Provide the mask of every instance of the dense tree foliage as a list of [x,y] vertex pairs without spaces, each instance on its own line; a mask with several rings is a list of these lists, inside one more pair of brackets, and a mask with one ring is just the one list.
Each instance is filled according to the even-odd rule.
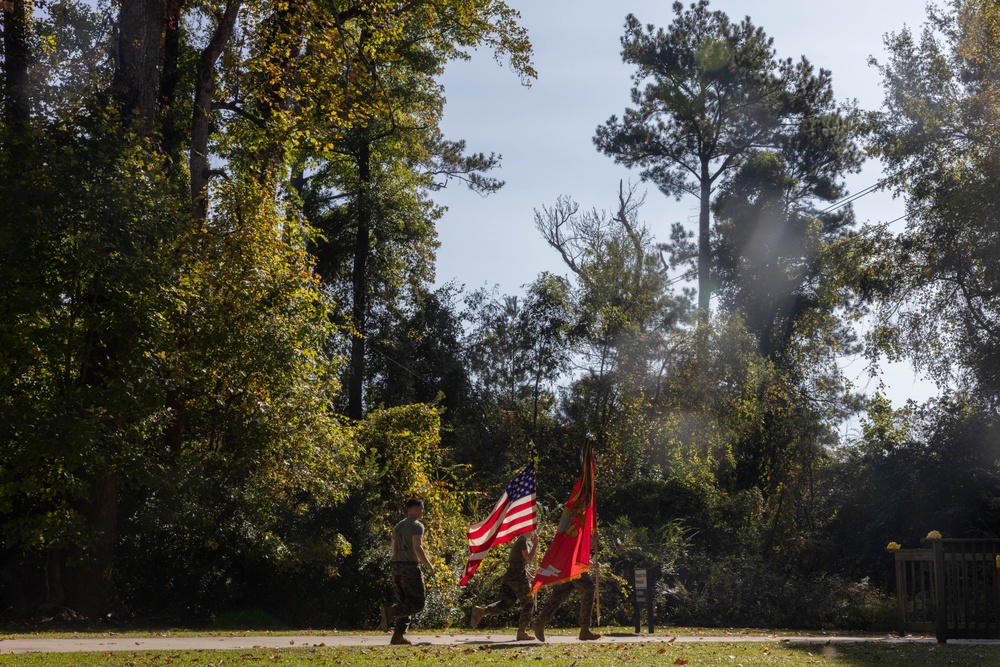
[[[32,10],[27,2],[4,7],[2,185],[5,202],[0,270],[9,300],[4,300],[0,489],[4,581],[15,582],[3,595],[15,609],[65,606],[85,616],[163,608],[203,611],[247,595],[245,588],[264,566],[287,572],[318,567],[333,576],[351,550],[344,526],[323,517],[353,495],[374,449],[396,447],[395,440],[368,440],[337,414],[343,341],[365,330],[364,317],[342,318],[341,295],[324,288],[312,252],[327,240],[311,223],[330,207],[310,208],[306,183],[342,154],[353,158],[353,169],[336,164],[364,243],[401,246],[371,278],[354,250],[356,283],[399,285],[398,276],[426,271],[435,214],[423,193],[441,184],[432,175],[455,175],[487,189],[496,185],[477,173],[493,163],[485,156],[464,157],[461,143],[447,142],[433,128],[444,98],[432,77],[467,48],[486,45],[525,77],[532,76],[529,45],[513,11],[501,2],[334,3],[198,3],[133,0],[97,9],[68,0]],[[150,572],[147,556],[168,553],[175,565]],[[375,222],[425,245],[378,236]],[[425,478],[440,463],[423,456],[415,464]],[[400,494],[432,489],[417,482],[391,491]],[[438,429],[423,424],[418,430],[429,438]]]
[[[886,185],[906,199],[906,218],[901,232],[886,224],[872,225],[844,248],[858,269],[853,278],[858,292],[872,299],[875,326],[869,338],[869,354],[909,359],[946,389],[938,400],[894,410],[881,398],[870,406],[860,447],[848,453],[838,471],[860,481],[852,492],[840,481],[839,488],[847,495],[838,523],[841,536],[858,530],[871,541],[895,534],[914,541],[928,525],[940,526],[944,535],[997,537],[998,453],[996,449],[997,411],[998,241],[996,214],[998,74],[995,55],[1000,44],[998,3],[985,0],[954,0],[929,10],[929,21],[918,34],[906,29],[886,37],[888,61],[876,64],[882,75],[886,95],[883,109],[869,114],[868,127],[872,153],[881,158],[889,174]],[[843,555],[844,562],[862,572],[876,559],[870,549]]]
[[994,2],[950,2],[945,9],[932,11],[929,23],[919,36],[907,30],[887,37],[889,60],[879,66],[886,88],[885,109],[870,115],[873,149],[886,162],[895,190],[906,195],[907,208],[906,229],[896,238],[886,229],[871,229],[865,287],[879,294],[885,303],[880,320],[884,346],[901,355],[909,354],[937,379],[979,392],[994,405],[1000,393],[998,318],[1000,238],[994,217],[997,199],[998,85],[1000,74],[995,56],[1000,45],[997,21],[1000,11]]
[[[631,107],[597,129],[596,146],[668,195],[701,200],[697,233],[675,224],[663,240],[643,218],[644,193],[634,184],[610,183],[605,208],[562,195],[535,209],[535,225],[564,271],[540,274],[517,294],[433,283],[439,190],[451,182],[487,195],[503,185],[491,175],[500,158],[441,135],[444,95],[439,76],[449,62],[485,47],[529,84],[532,51],[517,14],[501,0],[340,0],[333,2],[126,0],[110,6],[67,0],[38,4],[11,0],[0,7],[3,37],[0,125],[0,391],[0,618],[49,616],[223,623],[249,608],[275,623],[373,628],[387,590],[388,537],[408,494],[426,499],[427,551],[435,564],[422,623],[453,626],[498,585],[503,558],[489,557],[467,590],[458,589],[468,521],[482,517],[517,471],[536,463],[544,543],[573,482],[582,438],[596,440],[604,618],[625,623],[632,609],[623,575],[635,564],[660,570],[657,614],[674,623],[865,628],[886,623],[892,582],[885,542],[916,546],[931,527],[949,536],[997,536],[1000,526],[996,189],[1000,8],[992,0],[955,0],[931,12],[924,32],[890,35],[884,109],[861,114],[835,101],[830,73],[806,61],[781,60],[762,28],[697,4],[674,4],[671,24],[661,29],[626,18],[622,58],[635,67]],[[858,353],[911,359],[946,388],[933,402],[893,407],[881,391],[862,398],[843,377],[842,360]],[[907,199],[907,224],[856,226],[842,180],[862,163],[861,141],[888,169],[886,184]],[[859,339],[856,322],[874,322],[873,334]]]

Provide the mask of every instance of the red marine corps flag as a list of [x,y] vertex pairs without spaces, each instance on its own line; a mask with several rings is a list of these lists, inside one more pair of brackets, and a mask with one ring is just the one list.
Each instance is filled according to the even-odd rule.
[[537,523],[537,510],[534,466],[529,464],[507,487],[504,493],[493,509],[489,517],[478,523],[470,524],[468,531],[469,546],[471,554],[459,586],[465,586],[491,548],[510,541],[516,536],[534,529]]
[[542,587],[574,580],[590,569],[591,539],[596,527],[595,486],[594,482],[595,476],[592,440],[588,438],[584,445],[582,460],[582,472],[563,511],[558,529],[538,568],[532,587],[532,593],[536,593]]

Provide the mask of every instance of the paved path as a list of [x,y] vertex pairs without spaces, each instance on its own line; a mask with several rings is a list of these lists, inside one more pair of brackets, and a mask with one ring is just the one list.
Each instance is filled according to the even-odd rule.
[[[66,638],[34,638],[0,639],[0,654],[35,652],[60,652],[165,651],[188,650],[233,650],[263,648],[374,646],[388,645],[389,635],[362,635],[333,633],[292,636],[271,635],[265,636],[187,637],[155,636],[145,637],[121,637],[117,636]],[[765,642],[813,643],[818,644],[854,642],[903,643],[908,642],[935,643],[934,638],[924,636],[899,638],[894,635],[879,637],[754,635],[741,634],[717,636],[682,636],[614,633],[597,640],[601,643],[678,642],[688,643]],[[523,646],[538,645],[537,641],[515,642],[512,634],[416,633],[406,635],[417,645],[490,645]],[[575,635],[552,634],[547,636],[548,643],[579,643]],[[986,640],[977,643],[1000,643]],[[958,640],[950,640],[954,643],[965,643]]]

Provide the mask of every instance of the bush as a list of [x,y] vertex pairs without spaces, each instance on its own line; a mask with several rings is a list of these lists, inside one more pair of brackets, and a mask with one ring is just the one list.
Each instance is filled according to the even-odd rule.
[[680,568],[685,574],[663,584],[657,595],[664,601],[656,608],[662,620],[677,624],[741,627],[781,627],[801,629],[831,629],[854,630],[886,629],[892,625],[893,598],[873,587],[869,580],[851,581],[835,574],[798,572],[760,554],[745,553],[711,557],[702,554],[691,559]]

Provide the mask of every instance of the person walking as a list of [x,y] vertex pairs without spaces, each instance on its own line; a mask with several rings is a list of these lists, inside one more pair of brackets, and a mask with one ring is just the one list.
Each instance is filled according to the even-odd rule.
[[419,612],[425,607],[425,590],[422,572],[419,567],[421,563],[427,568],[429,574],[434,574],[434,569],[422,546],[422,539],[426,529],[420,520],[424,513],[424,505],[422,499],[411,498],[406,501],[407,516],[394,527],[392,537],[392,559],[390,567],[390,576],[396,604],[381,606],[381,632],[388,632],[392,625],[393,633],[389,643],[394,644],[410,645],[410,641],[404,637],[410,621],[410,616]]
[[596,551],[598,537],[597,526],[593,437],[588,434],[581,452],[581,474],[563,510],[556,533],[538,568],[532,587],[534,594],[543,587],[551,587],[551,594],[541,609],[534,625],[534,635],[540,641],[545,642],[544,630],[547,623],[561,604],[576,590],[579,596],[578,622],[580,626],[579,639],[585,641],[598,640],[601,636],[590,629],[596,586],[589,573],[592,564],[596,566],[596,559],[591,558]]
[[595,597],[595,584],[588,571],[584,572],[576,579],[553,586],[549,597],[543,606],[534,625],[534,635],[540,641],[545,642],[544,630],[547,623],[562,603],[576,590],[579,598],[578,621],[580,626],[579,639],[583,641],[590,641],[600,639],[600,634],[592,632],[590,628],[592,611]]
[[517,537],[511,547],[507,570],[501,578],[501,599],[486,606],[473,606],[470,626],[475,629],[483,618],[501,614],[510,610],[516,602],[520,604],[518,627],[516,641],[529,640],[533,637],[526,631],[530,622],[533,603],[527,566],[534,561],[538,544],[534,530]]

